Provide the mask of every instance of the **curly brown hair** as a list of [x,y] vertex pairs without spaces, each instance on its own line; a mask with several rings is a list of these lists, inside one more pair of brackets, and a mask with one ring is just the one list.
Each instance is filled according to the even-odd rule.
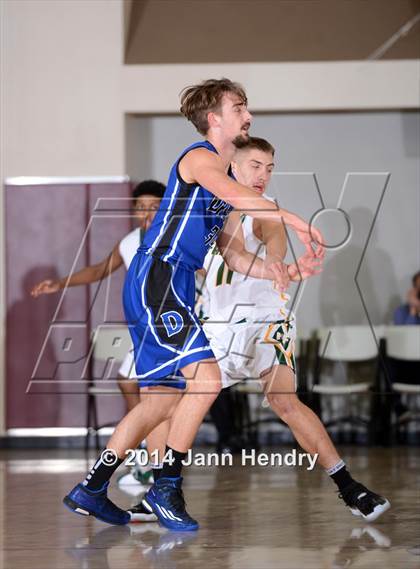
[[181,106],[180,111],[188,120],[192,122],[200,134],[205,135],[209,128],[207,116],[209,112],[214,112],[220,110],[222,96],[226,93],[232,93],[239,96],[245,105],[247,103],[247,99],[244,88],[238,83],[232,81],[226,78],[220,79],[211,79],[203,81],[202,83],[184,88],[181,93]]

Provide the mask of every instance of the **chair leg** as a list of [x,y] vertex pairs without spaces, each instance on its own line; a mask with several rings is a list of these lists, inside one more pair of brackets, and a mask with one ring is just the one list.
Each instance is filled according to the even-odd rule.
[[394,443],[392,423],[393,421],[393,411],[394,403],[393,394],[385,391],[387,390],[384,387],[384,405],[383,409],[384,417],[384,428],[387,434],[386,442],[387,446],[391,446]]
[[[259,422],[255,422],[257,423],[250,429],[250,433],[249,437],[250,439],[251,445],[257,449],[259,448]],[[252,415],[250,402],[250,398],[247,394],[246,407],[246,412],[248,424],[252,425],[253,420],[252,419]]]
[[99,450],[100,446],[99,430],[98,417],[96,401],[96,398],[97,397],[93,396],[93,404],[92,408],[93,414],[93,422],[95,433],[95,440],[96,450]]
[[85,447],[85,451],[88,451],[90,446],[91,421],[92,411],[92,399],[93,399],[92,395],[88,393],[87,400],[87,405],[86,426]]

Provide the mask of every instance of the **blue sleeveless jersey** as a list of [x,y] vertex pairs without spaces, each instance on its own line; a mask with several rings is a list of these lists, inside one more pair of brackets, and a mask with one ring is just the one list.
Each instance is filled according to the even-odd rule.
[[216,239],[224,224],[227,215],[232,211],[233,207],[215,196],[203,187],[195,183],[189,184],[182,180],[179,173],[178,166],[181,159],[190,151],[196,148],[205,148],[217,154],[215,147],[208,141],[203,141],[194,144],[185,149],[173,166],[171,170],[166,190],[159,209],[151,225],[146,234],[139,250],[170,264],[179,265],[194,271],[202,267],[206,253]]

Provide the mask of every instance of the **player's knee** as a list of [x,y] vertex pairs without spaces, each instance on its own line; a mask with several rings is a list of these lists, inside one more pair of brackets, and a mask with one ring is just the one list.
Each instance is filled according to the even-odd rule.
[[284,422],[288,423],[288,421],[293,414],[297,411],[297,397],[291,397],[288,393],[287,395],[279,393],[267,393],[267,399],[269,403],[272,408]]

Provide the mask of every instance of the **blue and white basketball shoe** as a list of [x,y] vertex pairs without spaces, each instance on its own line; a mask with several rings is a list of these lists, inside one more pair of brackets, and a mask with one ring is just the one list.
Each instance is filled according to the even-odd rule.
[[96,491],[90,490],[80,483],[73,488],[69,494],[64,497],[63,502],[69,509],[81,515],[89,516],[93,516],[100,520],[113,525],[126,525],[130,520],[130,514],[116,506],[107,496],[107,492],[109,481],[100,490]]
[[175,478],[159,478],[145,495],[144,500],[150,507],[156,515],[161,525],[169,529],[177,531],[194,531],[198,530],[199,526],[198,522],[192,518],[187,512],[185,508],[185,501],[181,487],[182,483],[182,476]]

